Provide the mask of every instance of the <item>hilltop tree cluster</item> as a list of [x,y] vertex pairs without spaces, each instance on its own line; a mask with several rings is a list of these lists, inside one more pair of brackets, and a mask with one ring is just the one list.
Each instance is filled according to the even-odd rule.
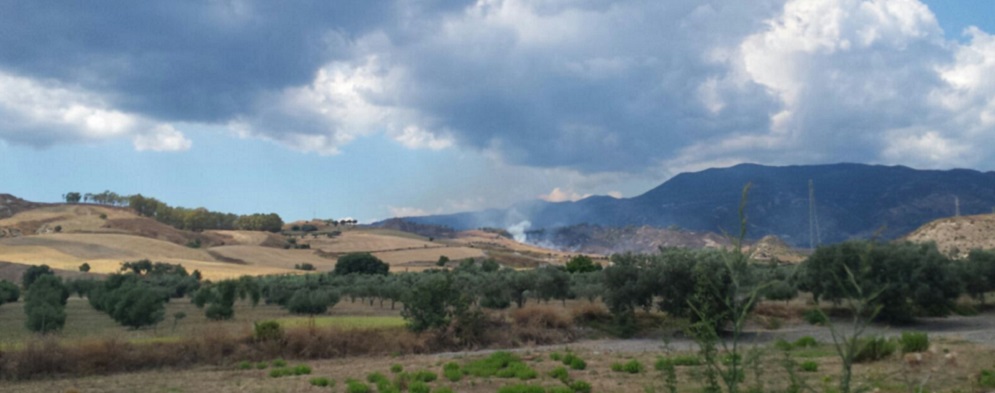
[[278,232],[282,229],[284,222],[276,213],[265,214],[237,215],[229,213],[216,212],[201,208],[192,209],[180,207],[173,207],[154,198],[146,197],[139,194],[127,197],[128,206],[133,209],[140,215],[151,218],[179,229],[195,231],[210,230],[248,230]]

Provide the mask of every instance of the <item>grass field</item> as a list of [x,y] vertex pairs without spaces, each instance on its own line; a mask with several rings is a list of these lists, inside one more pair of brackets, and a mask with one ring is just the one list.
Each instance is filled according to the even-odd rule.
[[[93,309],[87,300],[72,296],[66,306],[67,319],[64,330],[57,336],[65,342],[79,342],[89,340],[115,338],[138,343],[175,340],[196,335],[207,329],[220,329],[239,334],[250,334],[254,322],[266,320],[279,320],[293,326],[306,326],[309,318],[293,316],[287,311],[275,305],[260,304],[254,307],[244,302],[236,303],[235,318],[227,321],[210,321],[204,315],[204,310],[196,308],[188,299],[174,299],[166,305],[165,320],[154,328],[133,330],[120,326],[107,315]],[[324,327],[360,328],[403,326],[403,321],[399,315],[399,308],[391,311],[388,304],[383,309],[377,305],[371,306],[358,301],[353,303],[345,299],[329,310],[327,315],[315,318],[316,325]],[[18,345],[28,339],[36,336],[24,327],[25,317],[22,302],[0,305],[0,348]],[[174,314],[183,312],[187,316],[174,322]]]

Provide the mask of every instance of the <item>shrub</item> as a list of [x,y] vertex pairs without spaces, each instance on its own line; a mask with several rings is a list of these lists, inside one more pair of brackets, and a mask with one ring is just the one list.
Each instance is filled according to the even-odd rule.
[[611,370],[617,372],[623,372],[631,374],[636,374],[641,373],[644,369],[642,363],[635,359],[633,359],[625,363],[613,363],[611,366]]
[[264,369],[268,368],[269,365],[265,362],[260,362],[255,365],[256,370],[257,369]]
[[349,380],[345,383],[347,384],[346,393],[370,393],[372,388],[368,385],[359,381],[353,380]]
[[408,389],[410,393],[430,393],[430,388],[425,382],[421,381],[415,381],[410,385]]
[[284,333],[280,324],[276,321],[271,320],[255,323],[254,322],[253,337],[256,341],[269,341],[280,340],[284,337]]
[[443,374],[446,379],[452,382],[456,382],[462,379],[463,373],[458,364],[454,362],[448,362],[443,367]]
[[575,381],[570,384],[570,388],[577,393],[590,393],[592,390],[592,386],[588,382],[582,381]]
[[905,353],[922,352],[928,350],[929,344],[928,334],[924,332],[903,332],[899,340],[902,352]]
[[549,373],[550,377],[566,382],[569,378],[569,374],[566,368],[561,366],[554,369]]
[[17,301],[20,297],[20,290],[17,285],[11,282],[4,280],[0,280],[0,305],[7,303],[12,303]]
[[802,316],[804,320],[810,324],[815,325],[825,325],[828,321],[825,315],[820,310],[814,309],[810,309],[805,311],[804,311]]
[[403,371],[403,366],[399,364],[394,364],[390,366],[390,371],[395,374],[399,373]]
[[576,355],[572,353],[567,353],[562,359],[562,363],[568,366],[572,369],[577,370],[582,370],[586,369],[586,362],[582,359]]
[[995,388],[995,371],[986,369],[981,371],[978,377],[978,383],[980,387],[989,388]]
[[818,341],[814,338],[810,336],[803,336],[795,341],[792,345],[797,348],[806,348],[815,347],[819,345]]
[[538,377],[538,373],[533,369],[530,368],[516,356],[506,352],[495,352],[487,358],[472,362],[466,365],[465,369],[467,374],[473,375],[479,377],[485,377],[496,376],[500,378],[516,378],[524,380],[533,379]]
[[389,382],[385,375],[379,372],[373,372],[375,373],[368,374],[366,379],[368,383],[378,384],[382,382]]
[[288,364],[282,359],[277,359],[272,361],[271,366],[276,367],[284,367]]
[[306,375],[310,374],[312,370],[309,366],[305,365],[299,365],[295,367],[292,370],[293,375]]
[[297,270],[308,271],[312,271],[316,270],[315,266],[313,264],[309,263],[304,263],[300,264],[295,264],[294,268]]
[[562,360],[562,356],[561,354],[557,352],[554,352],[550,354],[550,359],[556,361],[560,361]]
[[309,383],[313,386],[322,387],[334,387],[335,381],[326,377],[317,377],[310,379]]
[[437,374],[433,372],[427,370],[423,370],[417,372],[412,375],[412,379],[416,381],[427,382],[434,382],[437,378]]
[[814,361],[806,361],[800,364],[800,369],[805,372],[816,372],[818,369],[818,365],[819,364]]
[[273,368],[275,369],[270,370],[269,375],[270,377],[275,378],[283,377],[293,375],[293,371],[289,368],[285,367]]
[[237,368],[243,370],[247,370],[252,368],[253,366],[251,362],[247,361],[243,361],[238,364]]
[[895,342],[886,339],[882,337],[872,337],[859,340],[859,348],[853,359],[854,363],[871,362],[883,359],[891,355],[895,351],[897,346]]

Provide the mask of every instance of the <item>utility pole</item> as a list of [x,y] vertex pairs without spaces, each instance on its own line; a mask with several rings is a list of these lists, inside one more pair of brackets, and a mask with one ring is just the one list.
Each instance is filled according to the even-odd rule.
[[821,233],[820,233],[817,215],[813,181],[810,179],[808,184],[809,188],[809,210],[810,232],[810,248],[813,249],[821,243]]

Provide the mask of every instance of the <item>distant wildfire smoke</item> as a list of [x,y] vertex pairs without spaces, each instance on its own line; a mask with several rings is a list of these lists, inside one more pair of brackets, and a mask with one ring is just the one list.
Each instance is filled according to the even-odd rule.
[[517,242],[526,243],[526,236],[525,232],[531,225],[530,221],[526,220],[518,223],[507,228],[507,230],[513,237]]

